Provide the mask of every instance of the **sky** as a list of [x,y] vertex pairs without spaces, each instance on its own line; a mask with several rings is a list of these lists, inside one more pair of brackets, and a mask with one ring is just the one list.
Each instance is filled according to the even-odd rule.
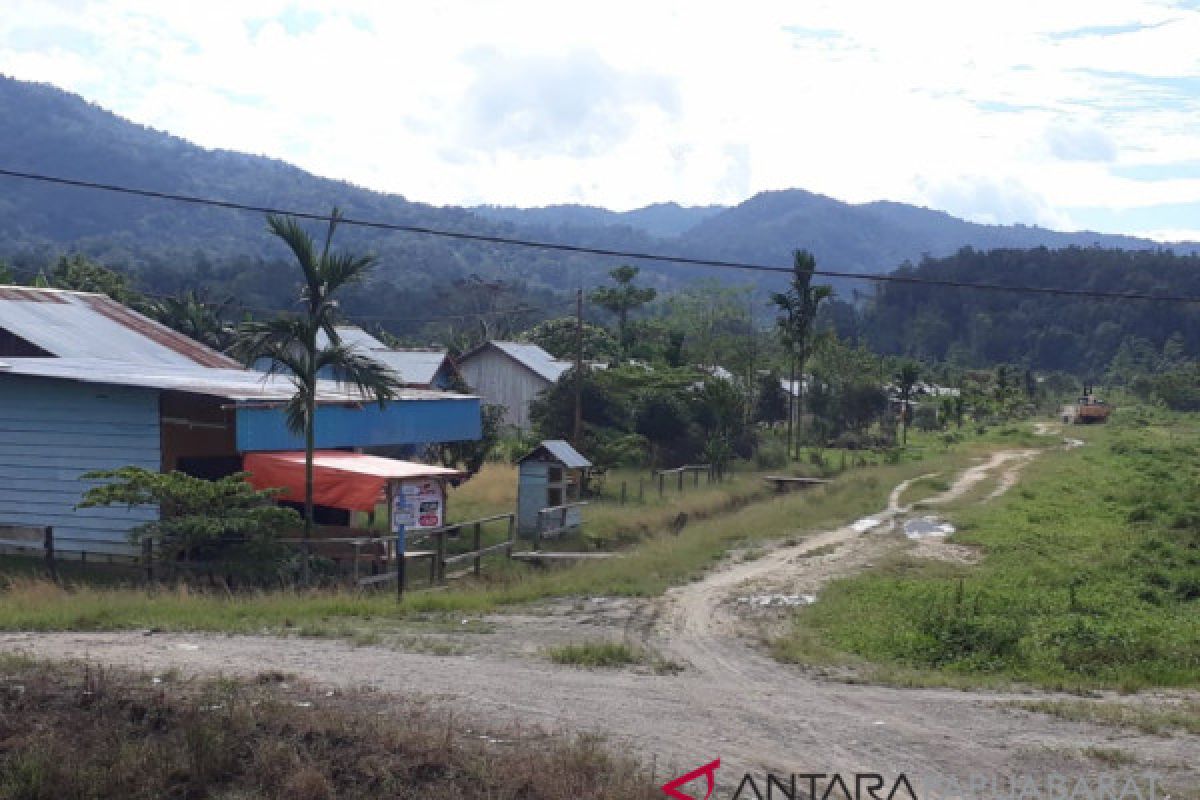
[[440,205],[581,203],[622,210],[657,202],[733,205],[765,189],[803,188],[849,202],[892,200],[940,209],[972,221],[1137,234],[1167,241],[1200,236],[1200,1],[1092,0],[757,2],[543,2],[532,0],[432,2],[239,0],[180,3],[151,0],[0,0],[0,73],[59,86],[136,122],[170,132],[200,145],[278,157],[318,174]]

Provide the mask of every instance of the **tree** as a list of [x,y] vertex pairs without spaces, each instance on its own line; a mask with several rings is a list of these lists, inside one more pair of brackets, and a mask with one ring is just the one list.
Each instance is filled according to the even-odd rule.
[[618,341],[623,351],[628,349],[630,342],[627,336],[627,326],[629,313],[654,300],[657,294],[655,289],[634,286],[633,282],[640,271],[637,267],[622,265],[608,272],[616,285],[612,287],[601,287],[591,292],[591,300],[617,316],[618,330]]
[[914,387],[920,380],[921,370],[919,365],[912,361],[903,361],[895,373],[895,378],[902,402],[902,445],[907,446],[907,432],[912,420],[912,411],[911,400]]
[[224,351],[232,345],[236,336],[236,328],[222,317],[232,304],[230,300],[214,303],[206,302],[197,290],[187,290],[174,297],[164,298],[151,304],[148,310],[155,319],[173,329],[213,349]]
[[130,286],[126,276],[92,261],[80,254],[74,254],[70,256],[62,256],[48,274],[39,275],[39,283],[44,283],[47,287],[77,291],[104,294],[120,303],[138,310],[145,310],[147,306],[146,298]]
[[[538,345],[557,358],[573,359],[576,353],[577,341],[577,323],[575,317],[562,317],[543,321],[531,328],[521,335],[522,339]],[[585,322],[583,326],[583,358],[590,360],[607,360],[617,356],[620,348],[617,342],[608,331],[601,327]]]
[[753,417],[756,422],[774,423],[787,419],[789,395],[782,388],[780,376],[774,370],[759,377],[758,382]]
[[159,538],[160,555],[167,561],[181,560],[219,563],[227,570],[262,577],[281,562],[287,552],[274,540],[297,523],[297,513],[273,502],[278,490],[255,491],[245,480],[244,472],[213,481],[193,477],[180,472],[161,473],[131,466],[113,470],[95,471],[82,475],[85,480],[103,480],[111,482],[87,489],[80,506],[156,506],[159,511],[158,518],[140,525],[131,531],[131,541],[136,545],[145,537]]
[[[285,407],[287,427],[294,433],[303,434],[305,442],[304,561],[303,583],[308,583],[310,543],[313,525],[313,462],[318,373],[328,370],[336,381],[354,386],[363,396],[375,400],[382,407],[400,385],[400,378],[385,366],[341,342],[335,327],[339,319],[338,292],[364,279],[374,262],[374,257],[331,252],[332,240],[342,215],[334,207],[322,247],[318,253],[313,239],[294,218],[268,215],[268,231],[284,242],[293,254],[302,273],[299,314],[262,321],[248,321],[241,324],[233,351],[247,363],[267,361],[269,373],[288,374],[296,391]],[[327,342],[322,344],[320,334],[323,330]]]
[[[772,294],[771,301],[782,312],[777,321],[783,343],[790,359],[791,386],[796,386],[797,372],[802,376],[804,367],[812,348],[811,335],[813,325],[822,302],[833,295],[832,287],[825,285],[812,286],[811,282],[815,271],[815,258],[805,250],[795,250],[794,255],[793,273],[789,287],[786,292]],[[792,421],[796,414],[789,412],[788,443],[789,458],[792,452],[793,440]]]

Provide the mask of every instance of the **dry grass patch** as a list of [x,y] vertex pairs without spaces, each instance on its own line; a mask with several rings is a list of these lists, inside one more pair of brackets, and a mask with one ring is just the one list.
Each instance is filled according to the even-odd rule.
[[551,800],[582,797],[616,800],[657,797],[646,771],[630,760],[612,755],[597,739],[535,736],[511,731],[474,734],[446,714],[400,698],[353,693],[335,695],[269,680],[257,683],[225,681],[153,683],[150,677],[77,666],[56,666],[8,658],[0,666],[0,798],[176,797],[199,798],[253,797],[316,800],[327,798],[523,798]]

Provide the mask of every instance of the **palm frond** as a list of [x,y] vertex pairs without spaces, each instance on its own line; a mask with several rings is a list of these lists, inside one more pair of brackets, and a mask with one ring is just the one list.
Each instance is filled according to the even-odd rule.
[[328,369],[336,383],[354,386],[360,394],[375,400],[382,406],[386,401],[394,398],[397,390],[402,385],[400,376],[388,367],[356,351],[353,347],[343,344],[338,344],[323,348],[317,353],[316,366],[318,371]]
[[347,253],[336,253],[323,256],[320,266],[326,294],[332,294],[347,285],[360,282],[375,262],[375,257],[369,254],[365,255],[355,255]]
[[294,218],[269,215],[267,218],[269,230],[286,244],[295,256],[302,270],[306,286],[306,297],[319,299],[322,295],[321,279],[318,260],[315,254],[313,238]]

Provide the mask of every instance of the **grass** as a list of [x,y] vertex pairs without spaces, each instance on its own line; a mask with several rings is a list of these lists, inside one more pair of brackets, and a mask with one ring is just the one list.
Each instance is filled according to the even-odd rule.
[[582,797],[616,800],[658,797],[647,770],[630,759],[612,754],[598,738],[542,736],[512,729],[472,732],[450,716],[414,701],[355,692],[329,694],[272,677],[259,681],[180,681],[152,683],[150,676],[80,667],[50,665],[9,657],[0,662],[0,716],[4,721],[4,746],[0,750],[0,798],[133,797],[242,797],[323,800],[327,798],[526,798],[548,800]]
[[1013,702],[1013,707],[1028,711],[1046,714],[1074,722],[1090,722],[1114,727],[1135,729],[1144,733],[1161,734],[1177,731],[1200,735],[1200,700],[1185,700],[1176,706],[1151,706],[1081,700],[1042,700]]
[[547,651],[548,658],[556,664],[590,668],[614,668],[634,665],[646,662],[646,656],[640,649],[623,642],[607,641],[594,641],[590,642],[575,643],[551,648]]
[[1069,431],[1089,441],[1083,449],[1047,453],[1027,468],[1020,485],[1002,498],[957,512],[958,542],[983,548],[984,561],[973,567],[902,557],[867,573],[830,584],[819,602],[797,612],[793,630],[772,645],[782,660],[806,663],[838,663],[856,659],[916,680],[987,683],[1016,681],[1069,690],[1104,686],[1132,691],[1146,686],[1194,686],[1200,684],[1200,495],[1200,416],[1118,410],[1109,426]]

